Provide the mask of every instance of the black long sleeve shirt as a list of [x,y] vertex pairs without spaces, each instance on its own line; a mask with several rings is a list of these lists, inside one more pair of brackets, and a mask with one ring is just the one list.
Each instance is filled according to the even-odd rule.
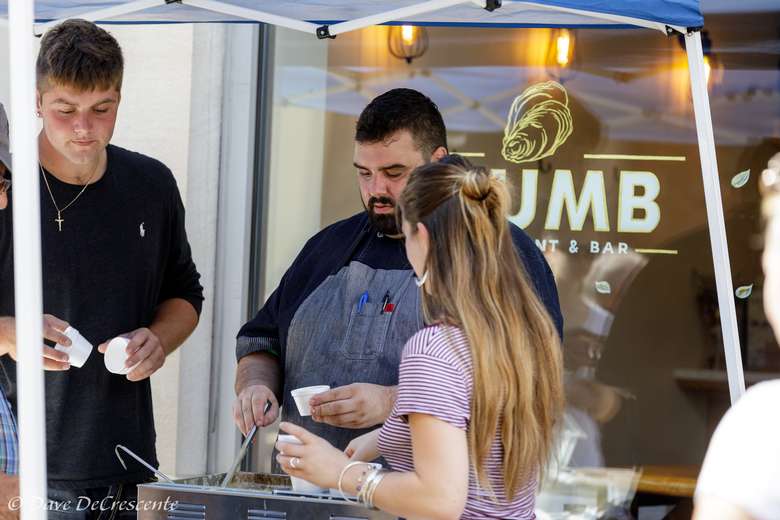
[[[95,346],[84,367],[45,373],[47,458],[50,487],[75,489],[97,487],[122,482],[138,482],[150,478],[150,473],[133,460],[127,461],[128,470],[124,470],[113,452],[116,444],[124,444],[152,465],[157,465],[150,379],[135,383],[107,371],[97,347],[102,342],[152,323],[158,304],[172,298],[183,298],[200,313],[203,296],[184,226],[184,209],[173,175],[162,163],[137,153],[109,145],[107,171],[101,179],[88,187],[75,203],[62,213],[62,230],[58,231],[57,214],[42,178],[40,195],[44,312],[67,321]],[[0,316],[14,316],[12,216],[13,194],[11,190],[8,209],[0,212]],[[67,184],[46,173],[54,197],[61,209],[77,195],[82,187]],[[4,386],[11,403],[16,403],[16,363],[8,356],[2,356]]]

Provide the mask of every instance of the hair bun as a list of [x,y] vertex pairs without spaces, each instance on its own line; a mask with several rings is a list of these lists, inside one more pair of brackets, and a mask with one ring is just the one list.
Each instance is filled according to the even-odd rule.
[[480,202],[485,200],[490,194],[492,188],[490,180],[490,175],[484,167],[478,167],[467,170],[463,178],[461,189],[462,194],[467,198]]

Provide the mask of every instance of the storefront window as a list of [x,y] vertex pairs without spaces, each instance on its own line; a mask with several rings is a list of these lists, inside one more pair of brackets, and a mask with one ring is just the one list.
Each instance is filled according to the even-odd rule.
[[[461,153],[505,179],[513,193],[512,221],[534,238],[555,273],[564,317],[568,407],[565,433],[559,452],[559,474],[540,503],[548,512],[585,510],[632,497],[634,489],[652,490],[652,475],[677,477],[678,494],[689,494],[710,437],[729,400],[698,149],[684,46],[677,38],[646,30],[574,30],[417,27],[416,38],[427,38],[427,50],[409,63],[389,52],[389,27],[378,27],[340,36],[324,49],[307,37],[279,30],[276,37],[269,243],[280,246],[269,260],[267,286],[271,289],[305,239],[322,227],[362,210],[352,163],[354,121],[371,98],[394,87],[411,87],[433,98],[444,115],[451,152]],[[740,25],[712,16],[707,22],[706,46],[711,100],[743,358],[748,384],[780,374],[780,354],[761,309],[760,216],[756,179],[771,155],[780,149],[780,79],[778,68],[777,16],[742,15]],[[589,479],[611,479],[610,497],[586,485]],[[305,215],[291,230],[284,212]],[[286,224],[274,233],[275,222]]]

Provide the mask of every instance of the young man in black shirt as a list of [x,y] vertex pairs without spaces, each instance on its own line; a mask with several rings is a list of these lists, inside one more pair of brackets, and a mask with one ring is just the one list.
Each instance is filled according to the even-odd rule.
[[[184,209],[173,175],[160,161],[110,145],[122,92],[123,60],[121,50],[114,37],[90,22],[71,19],[51,29],[42,40],[37,63],[38,114],[44,125],[39,137],[45,340],[69,346],[64,330],[70,325],[97,347],[81,368],[70,367],[67,354],[42,345],[45,369],[47,448],[49,497],[60,511],[49,511],[49,518],[98,518],[102,510],[115,504],[127,509],[136,496],[135,484],[151,479],[150,471],[130,461],[125,471],[113,453],[116,444],[123,444],[156,466],[155,435],[149,377],[162,366],[167,356],[183,343],[196,326],[203,298],[201,287],[184,228]],[[12,218],[11,211],[0,212],[0,346],[7,347],[11,358],[15,358]],[[108,341],[119,335],[129,338],[127,367],[136,367],[125,376],[108,372],[102,360]],[[3,355],[9,398],[15,399],[15,362]],[[79,510],[81,496],[89,497],[96,510]],[[135,512],[124,511],[113,518],[135,518]],[[9,211],[14,203],[11,191]]]

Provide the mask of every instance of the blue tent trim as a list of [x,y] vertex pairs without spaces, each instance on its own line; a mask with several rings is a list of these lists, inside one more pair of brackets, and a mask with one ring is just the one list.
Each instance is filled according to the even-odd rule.
[[617,1],[603,0],[579,0],[575,1],[557,0],[543,0],[541,3],[572,9],[627,17],[690,28],[701,28],[705,24],[698,0],[621,0]]
[[[383,23],[379,25],[394,26],[410,25],[424,27],[459,27],[482,28],[558,28],[581,29],[643,29],[635,25],[627,24],[564,24],[542,23],[513,23],[509,22],[505,23],[499,22],[494,23],[480,22],[400,22],[395,21]],[[343,22],[343,20],[306,20],[312,23],[320,25],[332,25]]]
[[[469,2],[413,16],[397,18],[388,25],[411,24],[415,25],[469,27],[558,27],[625,28],[640,22],[683,29],[703,27],[703,19],[698,0],[536,0],[529,4],[505,0],[504,5],[491,13]],[[318,0],[219,0],[227,5],[298,21],[317,20],[328,20],[327,25],[333,25],[412,6],[419,2],[408,0],[385,1],[371,0],[356,3],[350,0],[332,0],[326,3]],[[198,8],[188,4],[186,0],[168,4],[161,0],[159,5],[108,20],[101,20],[102,23],[156,24],[209,22],[230,23],[247,22],[240,18]],[[39,0],[35,3],[37,23],[45,23],[65,18],[84,16],[96,11],[120,6],[131,2],[123,0]],[[8,0],[0,0],[0,17],[7,17]],[[599,19],[599,15],[621,17],[615,20]]]
[[[465,23],[431,22],[404,23],[396,22],[388,22],[380,25],[393,26],[411,25],[422,27],[449,27],[514,29],[547,28],[589,29],[646,29],[635,25],[625,24],[527,24],[505,23]],[[228,20],[216,22],[199,20],[189,21],[155,20],[142,21],[122,20],[99,20],[94,23],[101,25],[107,25],[124,26],[137,25],[141,26],[160,25],[201,24],[221,23],[228,24],[256,24],[261,23],[253,20]],[[323,21],[305,20],[311,23],[325,25],[334,25],[340,21]],[[41,24],[54,21],[54,19],[38,19],[34,22]],[[693,31],[700,28],[692,28]]]

